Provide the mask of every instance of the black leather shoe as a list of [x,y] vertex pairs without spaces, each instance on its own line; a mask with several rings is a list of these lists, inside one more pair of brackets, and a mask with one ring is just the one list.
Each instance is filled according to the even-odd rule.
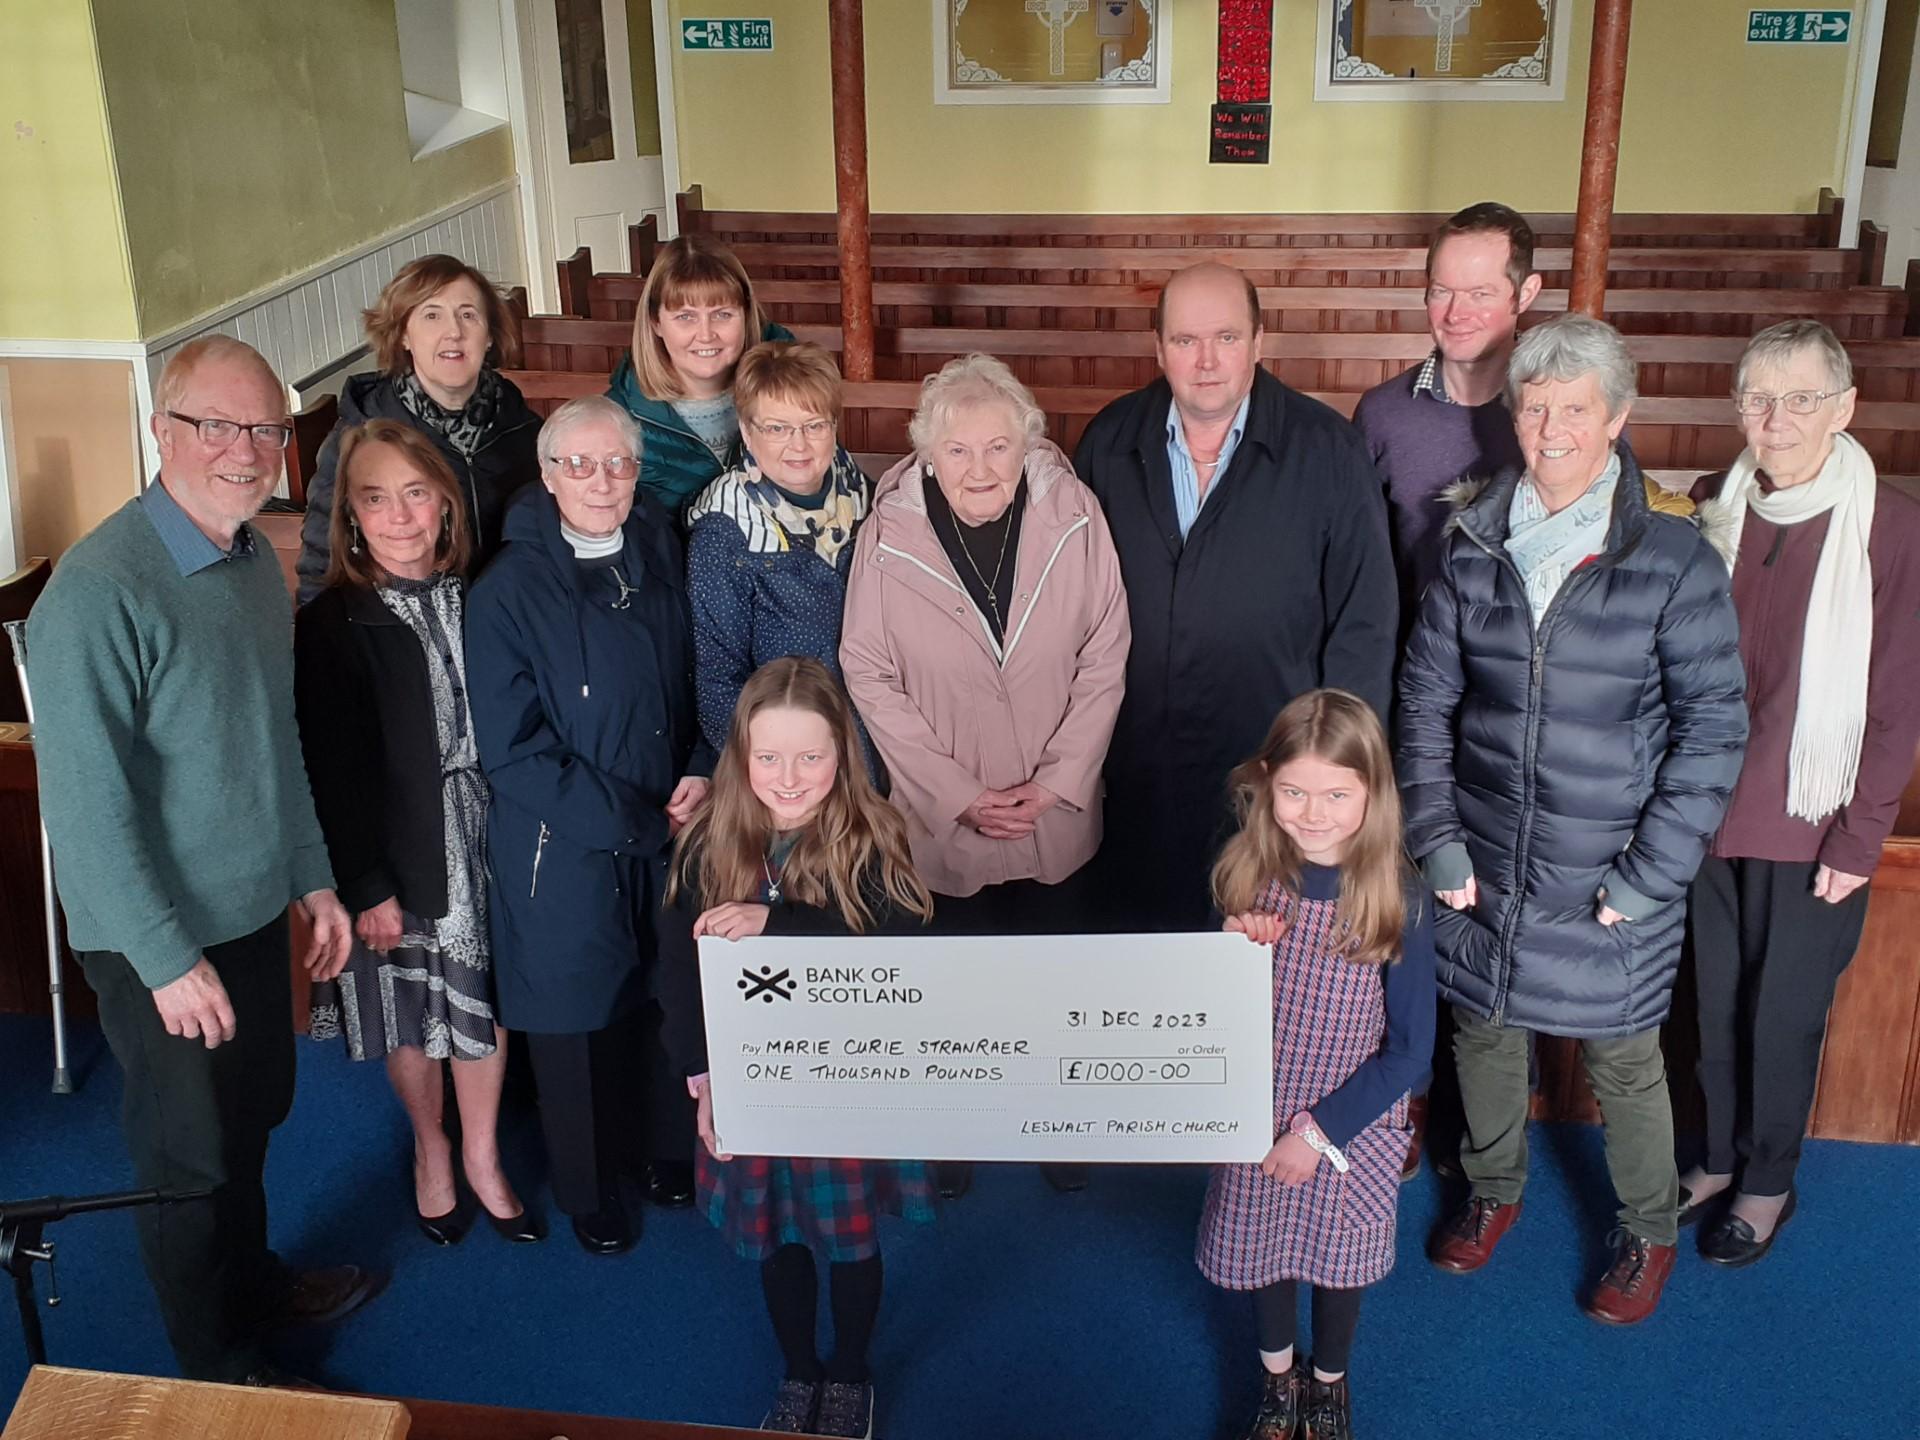
[[649,1202],[662,1208],[685,1208],[692,1205],[695,1193],[693,1166],[684,1163],[656,1161],[647,1163],[645,1171],[645,1190]]
[[544,1220],[523,1206],[522,1211],[513,1217],[503,1218],[488,1214],[491,1226],[502,1238],[512,1243],[523,1244],[537,1243],[545,1239],[548,1233]]
[[591,1215],[574,1217],[571,1223],[576,1239],[584,1250],[591,1255],[616,1255],[631,1249],[635,1242],[634,1229],[624,1209],[604,1209]]
[[1698,1201],[1693,1199],[1690,1191],[1684,1185],[1679,1188],[1677,1223],[1680,1228],[1688,1228],[1699,1222],[1709,1211],[1722,1206],[1730,1200],[1734,1188],[1730,1185]]
[[469,1229],[472,1218],[472,1209],[464,1204],[457,1202],[454,1208],[445,1214],[437,1217],[417,1215],[417,1223],[422,1234],[431,1242],[440,1246],[451,1246],[459,1244]]
[[1699,1245],[1700,1255],[1710,1262],[1730,1268],[1742,1268],[1756,1263],[1766,1255],[1797,1208],[1797,1192],[1791,1190],[1771,1232],[1765,1240],[1758,1240],[1752,1226],[1730,1210],[1702,1233]]
[[336,1322],[366,1303],[384,1288],[387,1275],[355,1265],[343,1265],[293,1272],[287,1293],[279,1306],[265,1321],[269,1327],[300,1325],[324,1325]]

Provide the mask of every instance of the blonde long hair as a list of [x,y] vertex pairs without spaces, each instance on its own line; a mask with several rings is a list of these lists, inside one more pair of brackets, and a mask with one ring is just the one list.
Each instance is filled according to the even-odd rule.
[[1234,769],[1229,781],[1240,829],[1224,848],[1212,872],[1212,897],[1223,916],[1253,911],[1274,882],[1296,896],[1305,857],[1275,819],[1272,789],[1275,772],[1292,760],[1309,757],[1356,772],[1363,781],[1367,796],[1366,816],[1343,855],[1338,906],[1340,948],[1353,963],[1384,964],[1399,959],[1406,917],[1408,868],[1402,844],[1402,813],[1385,732],[1370,706],[1349,691],[1322,688],[1297,697],[1279,713],[1259,751]]
[[685,387],[657,330],[662,311],[685,304],[736,305],[741,309],[744,329],[743,354],[761,341],[766,319],[754,296],[752,282],[743,265],[725,245],[703,234],[680,235],[661,248],[645,281],[635,315],[630,351],[640,390],[648,399],[669,401],[686,397]]
[[704,806],[678,837],[666,899],[673,903],[684,885],[696,885],[704,906],[751,901],[759,896],[773,824],[764,805],[752,791],[748,768],[750,720],[766,708],[792,708],[827,720],[836,744],[838,767],[832,789],[793,848],[779,878],[783,893],[797,903],[838,910],[850,929],[859,934],[876,924],[875,894],[863,890],[863,878],[875,873],[887,905],[925,920],[932,915],[931,895],[912,867],[905,821],[877,792],[868,778],[850,704],[826,666],[811,658],[789,657],[771,661],[753,674],[742,689]]

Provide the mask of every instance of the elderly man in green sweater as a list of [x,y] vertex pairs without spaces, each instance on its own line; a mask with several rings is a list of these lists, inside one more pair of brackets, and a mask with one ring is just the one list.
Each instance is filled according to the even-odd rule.
[[297,898],[313,925],[305,967],[320,980],[340,971],[351,944],[351,921],[337,898],[295,737],[290,600],[273,550],[248,527],[277,482],[290,429],[283,389],[261,355],[238,341],[217,336],[185,346],[161,375],[153,426],[162,460],[159,479],[64,554],[29,623],[39,787],[71,943],[98,998],[102,1026],[126,1077],[123,1122],[140,1185],[209,1197],[136,1211],[142,1251],[181,1370],[190,1379],[268,1384],[278,1379],[261,1346],[272,1324],[337,1319],[372,1294],[374,1279],[354,1265],[295,1273],[269,1250],[263,1171],[270,1132],[287,1116],[294,1085],[287,905]]

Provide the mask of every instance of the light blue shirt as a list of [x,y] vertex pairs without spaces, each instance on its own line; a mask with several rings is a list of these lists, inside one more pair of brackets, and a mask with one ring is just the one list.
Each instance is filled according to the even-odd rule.
[[1197,470],[1188,447],[1177,403],[1170,403],[1167,427],[1167,446],[1176,514],[1183,540],[1187,537],[1206,498],[1212,494],[1225,474],[1245,430],[1251,399],[1251,393],[1242,400],[1222,444],[1211,480],[1203,494],[1198,481]]
[[172,496],[157,476],[141,493],[140,504],[182,576],[190,576],[213,565],[232,558],[250,556],[255,548],[251,528],[244,523],[237,529],[231,550],[223,550],[203,533]]

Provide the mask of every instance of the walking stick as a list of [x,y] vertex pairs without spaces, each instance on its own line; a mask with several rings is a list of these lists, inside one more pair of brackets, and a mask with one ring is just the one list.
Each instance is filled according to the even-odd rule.
[[[53,1025],[54,1059],[53,1093],[72,1094],[73,1086],[69,1069],[64,1004],[63,967],[57,920],[57,905],[49,837],[42,817],[39,832],[43,885],[43,902]],[[27,674],[27,641],[25,620],[4,621],[30,728],[34,718]]]

